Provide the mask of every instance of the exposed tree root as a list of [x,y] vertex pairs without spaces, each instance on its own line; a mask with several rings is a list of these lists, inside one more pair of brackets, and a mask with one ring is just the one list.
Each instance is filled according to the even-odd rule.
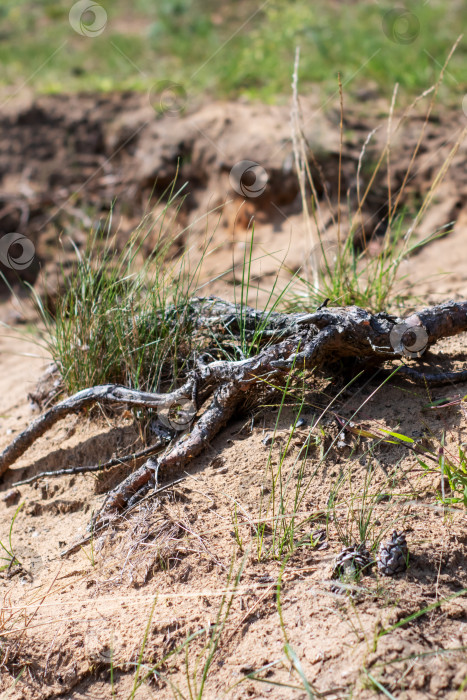
[[134,406],[150,408],[159,408],[172,405],[182,398],[187,396],[192,388],[193,381],[186,383],[183,387],[169,394],[154,394],[132,390],[125,387],[114,385],[102,385],[83,390],[55,405],[40,416],[24,431],[18,435],[15,439],[3,452],[0,456],[0,476],[31,446],[36,439],[40,437],[57,422],[66,416],[98,403],[105,405],[120,403],[129,406]]
[[[184,385],[175,391],[165,394],[142,392],[115,385],[98,386],[83,390],[59,403],[38,418],[9,445],[0,456],[0,476],[4,473],[34,442],[59,420],[69,414],[96,404],[122,404],[160,410],[191,402],[193,423],[190,431],[183,434],[165,454],[156,458],[152,456],[109,494],[100,515],[101,521],[114,512],[130,506],[156,484],[159,472],[168,472],[185,467],[221,429],[241,404],[267,385],[283,386],[291,371],[316,369],[350,357],[364,366],[378,366],[388,360],[403,356],[419,357],[438,340],[467,330],[467,301],[449,302],[422,310],[403,320],[383,313],[374,315],[358,307],[322,308],[313,313],[289,314],[271,313],[242,308],[216,298],[194,299],[188,309],[197,332],[232,338],[256,338],[260,348],[254,356],[235,361],[207,361],[207,353],[199,359]],[[411,367],[401,366],[400,373],[414,380],[440,384],[467,380],[467,371],[456,373],[424,374]],[[211,403],[197,419],[194,415],[208,398]]]

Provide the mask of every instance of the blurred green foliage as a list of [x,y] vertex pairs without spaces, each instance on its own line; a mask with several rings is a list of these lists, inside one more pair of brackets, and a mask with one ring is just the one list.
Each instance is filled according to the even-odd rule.
[[[0,59],[3,68],[0,80],[3,84],[19,86],[27,81],[36,90],[47,92],[86,90],[147,89],[156,81],[168,79],[182,83],[189,94],[207,93],[214,96],[241,96],[270,100],[289,94],[295,47],[301,46],[301,91],[318,82],[329,93],[336,91],[336,73],[341,71],[347,94],[369,86],[386,96],[391,94],[395,82],[399,82],[404,93],[410,97],[433,83],[453,43],[467,22],[467,3],[456,0],[432,1],[413,0],[395,7],[393,3],[327,1],[270,0],[265,3],[242,0],[220,3],[209,0],[134,0],[130,5],[122,0],[101,0],[100,5],[107,11],[107,23],[103,32],[93,37],[83,36],[73,30],[67,18],[72,2],[61,0],[3,0],[0,9]],[[467,44],[463,39],[449,67],[445,83],[445,98],[460,103],[458,97],[467,91],[464,72]]]

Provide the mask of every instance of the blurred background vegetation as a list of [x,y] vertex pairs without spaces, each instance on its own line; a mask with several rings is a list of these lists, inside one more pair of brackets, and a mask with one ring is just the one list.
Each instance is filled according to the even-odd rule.
[[[21,87],[25,82],[39,92],[146,90],[156,81],[167,79],[181,83],[189,95],[205,95],[215,97],[244,97],[269,101],[289,94],[295,47],[301,46],[301,90],[319,82],[325,93],[336,91],[336,75],[339,70],[349,95],[370,89],[384,96],[391,94],[396,81],[408,99],[433,83],[453,43],[467,23],[467,3],[463,0],[421,0],[402,3],[326,0],[268,0],[238,0],[222,2],[207,0],[99,0],[108,15],[105,30],[95,37],[81,36],[71,28],[68,17],[72,2],[61,0],[0,0],[0,59],[2,66],[1,85]],[[458,96],[466,93],[465,72],[467,44],[464,38],[449,67],[444,86],[444,100],[458,102]]]

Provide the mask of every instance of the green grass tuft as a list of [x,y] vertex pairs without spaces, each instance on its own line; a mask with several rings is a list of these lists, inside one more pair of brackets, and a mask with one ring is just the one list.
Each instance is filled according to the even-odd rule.
[[[180,192],[171,191],[166,205],[152,223],[150,214],[118,254],[115,250],[115,241],[109,234],[110,223],[106,230],[91,231],[84,253],[77,252],[77,261],[70,275],[62,270],[63,293],[59,297],[54,311],[50,312],[42,300],[36,300],[47,328],[47,344],[53,359],[59,367],[66,391],[70,394],[93,385],[115,383],[150,391],[170,388],[187,368],[187,360],[193,350],[189,323],[186,312],[196,283],[197,268],[190,273],[185,266],[185,254],[175,258],[172,249],[177,236],[164,233],[169,210],[180,205]],[[145,254],[144,247],[150,236],[157,236],[151,252]],[[143,252],[147,257],[142,264]]]

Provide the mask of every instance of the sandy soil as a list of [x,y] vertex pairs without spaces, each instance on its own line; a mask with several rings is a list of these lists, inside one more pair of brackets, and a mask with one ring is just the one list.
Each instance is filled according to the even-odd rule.
[[[272,524],[279,511],[268,504],[272,470],[283,457],[283,472],[291,479],[289,499],[293,498],[297,477],[297,455],[310,435],[307,426],[297,430],[283,456],[294,417],[291,408],[283,411],[272,447],[263,444],[273,432],[277,411],[260,412],[231,424],[209,447],[188,476],[159,499],[148,500],[107,533],[66,558],[59,554],[85,533],[92,512],[103,500],[93,475],[49,478],[21,488],[18,502],[24,504],[16,520],[12,540],[15,553],[24,566],[3,574],[3,647],[6,653],[1,682],[5,689],[25,669],[11,697],[112,697],[109,675],[111,652],[116,697],[128,697],[134,684],[135,667],[149,620],[142,675],[197,631],[189,646],[190,669],[186,671],[183,649],[158,667],[164,680],[153,677],[138,690],[135,697],[172,697],[171,683],[189,693],[187,673],[200,678],[210,634],[226,590],[233,600],[207,680],[204,697],[216,698],[240,680],[231,697],[305,697],[304,692],[242,679],[270,664],[258,677],[298,687],[301,680],[284,657],[285,634],[315,690],[346,698],[352,687],[357,697],[373,697],[364,668],[399,697],[454,697],[466,674],[467,608],[465,597],[450,598],[467,586],[465,516],[463,509],[440,507],[435,499],[440,477],[423,476],[415,458],[399,447],[381,446],[375,450],[377,467],[370,491],[388,490],[386,474],[394,473],[390,499],[374,506],[370,539],[395,527],[406,531],[411,553],[409,572],[389,580],[376,574],[362,578],[352,598],[332,592],[330,578],[333,559],[343,546],[332,523],[324,550],[308,547],[310,533],[326,526],[325,508],[349,448],[334,448],[313,477],[321,448],[327,447],[338,432],[333,420],[323,420],[324,443],[313,448],[305,464],[305,482],[310,484],[298,514],[304,525],[296,529],[294,541],[304,540],[284,566],[280,596],[285,630],[281,629],[277,606],[277,584],[286,551],[275,560],[266,554],[273,544]],[[88,463],[110,455],[122,441],[122,420],[93,422],[79,416],[56,427],[29,452],[4,480],[6,494],[14,481],[47,468]],[[421,409],[427,400],[426,392],[401,383],[372,396],[358,416],[365,427],[396,427],[410,437],[421,427],[436,440],[445,430],[450,451],[466,439],[465,420],[459,406],[429,414]],[[2,446],[32,418],[25,396],[43,359],[19,357],[2,380]],[[344,487],[337,513],[344,531],[370,464],[364,443],[359,445],[352,463],[352,485]],[[338,409],[349,416],[378,385],[360,385]],[[384,636],[377,636],[407,616],[445,599],[449,601]],[[327,396],[310,390],[303,416],[310,421]],[[259,519],[261,497],[266,523],[262,560],[258,556],[258,539],[253,535]],[[6,543],[15,504],[1,506],[1,540]],[[124,444],[134,445],[137,437],[127,424]],[[232,574],[243,568],[237,587],[232,581]],[[11,341],[2,338],[2,350],[12,348]],[[235,536],[235,511],[239,530]]]
[[[315,378],[302,391],[304,424],[292,431],[296,410],[293,405],[258,407],[236,418],[195,461],[189,474],[163,475],[166,480],[182,476],[182,481],[144,502],[85,545],[62,557],[63,552],[86,534],[91,515],[102,504],[106,490],[123,478],[129,468],[118,468],[105,475],[46,477],[31,485],[13,487],[14,482],[46,470],[95,463],[142,447],[139,434],[129,415],[80,414],[61,422],[20,458],[1,483],[0,538],[6,547],[14,510],[22,503],[12,531],[12,546],[21,565],[0,573],[2,604],[0,616],[1,692],[10,689],[8,698],[139,698],[203,697],[262,698],[311,698],[303,684],[305,677],[318,698],[372,698],[383,691],[399,699],[467,697],[467,542],[465,510],[462,504],[440,505],[441,473],[425,473],[413,453],[403,447],[348,435],[342,443],[332,410],[323,415],[313,432],[310,428],[343,385],[343,379]],[[427,409],[425,404],[438,398],[467,393],[467,384],[430,391],[397,379],[381,388],[378,378],[364,377],[341,394],[331,409],[368,430],[392,429],[437,448],[443,439],[454,462],[467,438],[464,405]],[[48,361],[47,354],[34,340],[21,340],[5,329],[0,330],[0,450],[35,417],[27,397]],[[358,517],[369,517],[368,545],[398,529],[405,531],[410,551],[409,571],[390,579],[373,570],[350,589],[351,595],[337,593],[331,580],[332,565],[346,538],[358,540]],[[424,304],[467,296],[466,250],[467,218],[461,211],[453,234],[431,244],[414,259],[410,280]],[[436,369],[465,364],[465,338],[443,341],[427,360]],[[260,241],[272,240],[271,221],[258,225]],[[292,556],[283,530],[294,522]],[[439,225],[456,204],[445,208],[434,215]],[[327,533],[318,546],[311,535],[320,529]],[[292,513],[297,488],[302,496],[296,515]],[[281,511],[277,490],[281,482],[284,501]],[[369,493],[361,508],[365,483]],[[3,309],[12,316],[11,300]]]

